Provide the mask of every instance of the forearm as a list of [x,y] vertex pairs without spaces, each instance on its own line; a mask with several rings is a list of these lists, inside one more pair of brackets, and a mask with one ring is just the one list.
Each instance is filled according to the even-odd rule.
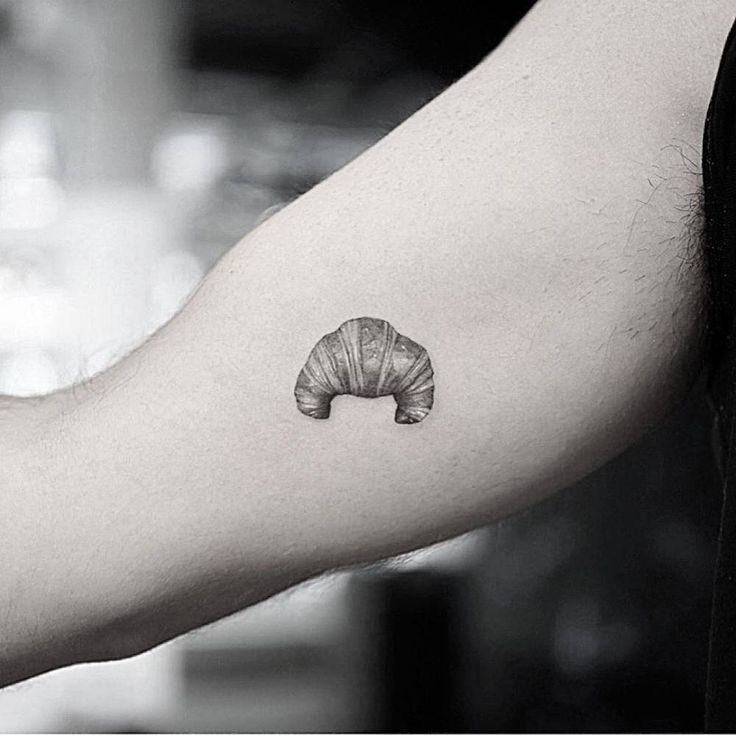
[[[633,441],[685,391],[698,369],[703,277],[682,206],[692,202],[699,183],[668,144],[698,143],[710,82],[728,21],[708,34],[694,25],[677,37],[680,57],[707,46],[677,79],[661,68],[676,55],[651,15],[649,44],[661,45],[656,64],[651,49],[621,48],[641,31],[641,17],[614,25],[594,56],[601,20],[580,18],[563,3],[547,2],[485,63],[353,163],[260,227],[222,259],[184,311],[135,354],[88,384],[47,399],[40,407],[15,403],[3,418],[11,458],[2,470],[9,511],[0,520],[3,559],[1,682],[6,683],[73,660],[129,654],[229,613],[322,570],[404,551],[475,527],[523,506],[594,469]],[[428,348],[436,374],[436,403],[427,419],[414,427],[395,425],[385,401],[340,400],[328,421],[318,422],[297,412],[292,388],[313,343],[347,319],[361,316],[381,317]],[[702,25],[721,22],[715,9]]]

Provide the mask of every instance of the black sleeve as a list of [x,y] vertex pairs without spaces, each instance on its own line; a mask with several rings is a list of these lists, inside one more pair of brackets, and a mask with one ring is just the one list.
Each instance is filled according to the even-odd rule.
[[730,34],[724,51],[706,119],[703,149],[703,202],[705,218],[705,251],[709,292],[708,346],[709,394],[715,411],[724,484],[723,505],[714,591],[706,702],[706,732],[736,732],[736,453],[734,449],[734,414],[736,406],[736,336],[733,331],[736,312],[736,24]]

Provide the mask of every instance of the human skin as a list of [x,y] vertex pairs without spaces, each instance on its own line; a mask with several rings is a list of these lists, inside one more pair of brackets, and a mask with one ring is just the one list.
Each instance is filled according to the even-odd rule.
[[[0,415],[0,685],[72,663],[129,656],[240,609],[323,571],[403,552],[480,526],[520,509],[592,471],[635,441],[685,394],[700,370],[706,317],[698,209],[698,153],[708,98],[733,11],[731,1],[542,0],[489,58],[360,157],[257,228],[222,259],[179,315],[124,361],[83,385],[41,399],[3,399]],[[329,420],[317,421],[298,412],[292,390],[313,344],[345,320],[365,316],[384,319],[426,348],[434,367],[435,401],[430,414],[418,425],[396,425],[391,399],[336,398]]]

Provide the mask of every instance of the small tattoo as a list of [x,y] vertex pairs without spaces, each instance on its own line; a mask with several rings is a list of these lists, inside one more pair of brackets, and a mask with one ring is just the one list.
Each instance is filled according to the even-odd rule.
[[325,419],[329,417],[331,400],[335,395],[350,394],[355,396],[372,398],[393,395],[397,405],[395,421],[401,424],[412,424],[423,420],[432,408],[434,393],[433,369],[426,349],[410,339],[400,334],[386,321],[368,316],[345,321],[337,330],[322,337],[312,350],[298,377],[294,393],[299,411],[312,418]]

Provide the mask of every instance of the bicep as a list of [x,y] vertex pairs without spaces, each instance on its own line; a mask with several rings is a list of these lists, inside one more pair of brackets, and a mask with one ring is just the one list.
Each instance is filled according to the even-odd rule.
[[[90,401],[75,409],[74,432],[90,456],[83,466],[95,468],[82,484],[99,488],[115,476],[117,499],[134,494],[147,519],[161,519],[140,552],[156,558],[152,579],[163,573],[176,589],[197,589],[241,573],[233,609],[284,574],[291,581],[328,568],[398,553],[472,528],[517,509],[587,473],[631,443],[686,388],[696,368],[702,279],[680,208],[696,179],[672,176],[655,191],[639,165],[598,178],[598,172],[564,166],[564,160],[509,149],[516,132],[502,119],[493,121],[494,135],[470,140],[454,131],[449,98],[429,109],[364,156],[264,224],[220,262],[184,312],[118,370],[103,378]],[[293,391],[297,377],[315,343],[342,323],[361,316],[384,320],[427,350],[434,370],[434,406],[425,420],[411,426],[394,423],[392,400],[337,397],[328,420],[317,421],[298,411]],[[103,494],[97,502],[102,514],[111,500]]]

